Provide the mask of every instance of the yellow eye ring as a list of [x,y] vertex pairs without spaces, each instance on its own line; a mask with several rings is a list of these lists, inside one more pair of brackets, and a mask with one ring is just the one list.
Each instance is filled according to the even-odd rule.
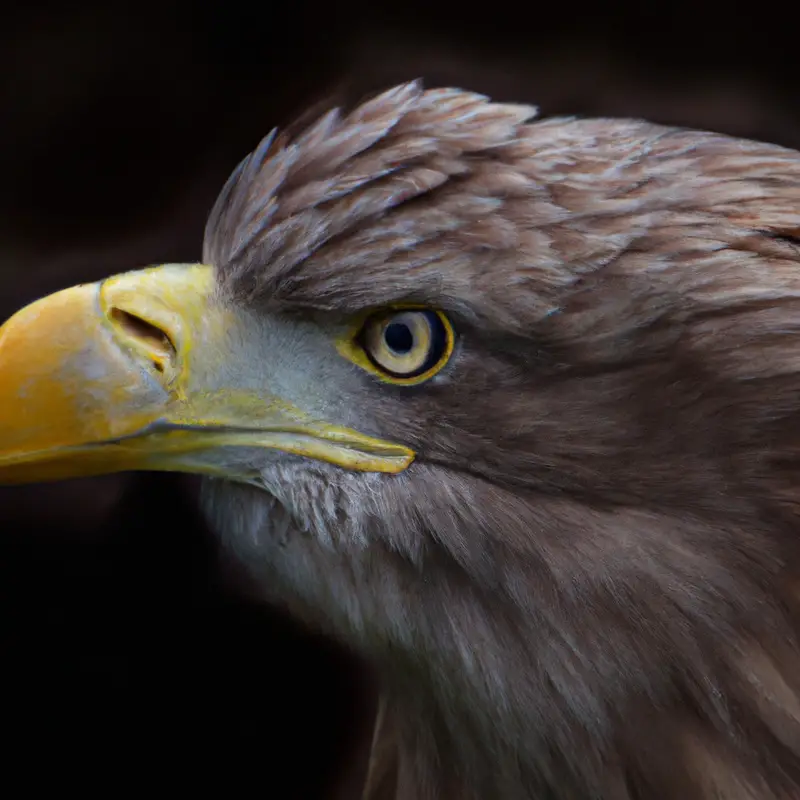
[[367,317],[353,338],[343,347],[339,347],[340,352],[358,365],[386,382],[398,385],[415,385],[429,380],[445,366],[453,352],[455,336],[452,325],[442,312],[421,308],[394,308],[374,313]]

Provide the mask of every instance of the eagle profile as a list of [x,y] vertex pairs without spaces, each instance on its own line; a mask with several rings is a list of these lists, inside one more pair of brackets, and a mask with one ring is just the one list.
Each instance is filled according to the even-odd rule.
[[530,106],[494,103],[474,93],[398,85],[348,112],[333,110],[305,128],[272,134],[235,169],[208,218],[202,264],[155,267],[58,292],[21,310],[0,329],[0,483],[28,482],[135,469],[204,474],[203,505],[212,526],[257,578],[264,597],[361,651],[383,675],[383,697],[368,796],[401,800],[712,800],[774,800],[800,797],[800,352],[800,154],[775,146],[627,120],[562,118],[537,121]]

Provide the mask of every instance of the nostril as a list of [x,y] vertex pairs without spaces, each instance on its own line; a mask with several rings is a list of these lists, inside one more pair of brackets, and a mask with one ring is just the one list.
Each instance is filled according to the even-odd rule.
[[175,345],[167,334],[161,328],[146,320],[130,312],[115,307],[110,310],[110,319],[120,327],[127,335],[145,345],[154,357],[153,361],[157,370],[164,372],[164,362],[174,356],[176,351]]

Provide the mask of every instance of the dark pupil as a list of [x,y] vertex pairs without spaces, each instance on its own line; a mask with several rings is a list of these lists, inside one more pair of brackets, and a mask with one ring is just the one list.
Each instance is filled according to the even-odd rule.
[[386,326],[384,333],[384,337],[387,347],[397,354],[406,354],[412,350],[414,342],[412,332],[408,325],[400,322],[393,322]]

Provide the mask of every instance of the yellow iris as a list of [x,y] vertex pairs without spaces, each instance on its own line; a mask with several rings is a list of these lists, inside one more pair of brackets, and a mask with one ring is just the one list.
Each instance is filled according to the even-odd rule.
[[452,325],[442,312],[425,309],[386,309],[370,315],[352,338],[338,344],[339,352],[364,369],[375,375],[385,382],[403,385],[413,385],[429,380],[443,368],[452,354],[455,339]]

